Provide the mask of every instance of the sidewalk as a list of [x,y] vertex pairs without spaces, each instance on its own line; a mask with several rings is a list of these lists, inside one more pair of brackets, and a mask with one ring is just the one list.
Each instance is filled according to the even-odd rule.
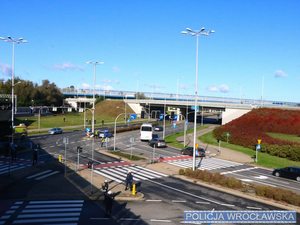
[[[200,141],[196,137],[196,143],[205,148],[208,156],[210,157],[214,157],[226,160],[242,163],[252,163],[253,159],[249,156],[240,152],[229,149],[228,148],[220,147],[220,153],[219,151],[219,147],[217,146],[206,144]],[[200,130],[197,131],[196,136],[198,137],[202,135],[212,131],[216,126],[211,126],[206,129]],[[193,137],[193,133],[187,134],[186,141],[187,142],[189,146],[193,146],[194,141]],[[177,142],[178,141],[183,143],[184,142],[183,138],[185,137],[182,136],[177,138]]]

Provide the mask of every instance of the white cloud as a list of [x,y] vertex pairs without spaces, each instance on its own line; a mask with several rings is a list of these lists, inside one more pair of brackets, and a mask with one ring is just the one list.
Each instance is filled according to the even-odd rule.
[[84,88],[90,88],[90,85],[86,83],[82,83],[81,87],[82,86]]
[[229,88],[228,85],[224,84],[220,84],[222,85],[212,85],[207,88],[208,91],[212,92],[216,92],[227,93],[229,92]]
[[276,70],[278,71],[275,71],[274,76],[277,78],[283,77],[287,77],[287,75],[284,71],[280,70]]
[[64,63],[60,64],[56,64],[51,67],[55,70],[64,71],[70,70],[75,71],[84,71],[84,70],[81,66],[70,63]]
[[218,87],[214,85],[210,86],[207,88],[208,91],[213,92],[218,92]]
[[0,69],[1,73],[5,76],[11,76],[12,72],[12,70],[10,66],[11,65],[5,64],[0,64]]
[[229,88],[228,85],[224,84],[223,84],[219,86],[219,91],[223,93],[228,93],[229,92]]

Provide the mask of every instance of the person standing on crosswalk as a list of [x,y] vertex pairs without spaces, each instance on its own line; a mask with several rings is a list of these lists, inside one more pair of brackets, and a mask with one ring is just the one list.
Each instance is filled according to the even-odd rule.
[[34,147],[33,150],[32,155],[33,153],[32,158],[32,166],[36,165],[38,160],[38,155],[39,145],[38,145]]
[[130,170],[129,170],[126,177],[125,184],[125,192],[128,188],[128,185],[131,191],[132,188],[133,180],[133,176]]

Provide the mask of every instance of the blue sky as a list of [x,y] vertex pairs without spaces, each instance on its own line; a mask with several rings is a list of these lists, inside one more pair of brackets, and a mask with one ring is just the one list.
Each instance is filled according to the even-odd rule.
[[[260,99],[263,91],[263,98],[270,100],[300,102],[300,41],[300,1],[296,0],[128,0],[87,0],[83,1],[59,0],[1,0],[0,17],[0,36],[4,37],[11,36],[16,38],[24,37],[29,43],[17,45],[15,51],[15,72],[17,77],[39,83],[46,78],[61,88],[73,85],[78,88],[92,87],[93,77],[93,68],[85,62],[93,59],[103,61],[103,65],[97,66],[97,87],[106,89],[136,91],[150,91],[169,93],[194,94],[196,38],[179,33],[187,27],[198,30],[202,27],[215,30],[213,35],[199,37],[199,87],[198,92],[200,96],[213,96]],[[11,45],[0,40],[0,79],[10,79]]]

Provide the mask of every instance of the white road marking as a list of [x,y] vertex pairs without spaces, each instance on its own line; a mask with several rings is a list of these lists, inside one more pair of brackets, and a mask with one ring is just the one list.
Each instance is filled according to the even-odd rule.
[[41,175],[45,174],[52,171],[53,170],[47,170],[42,172],[26,177],[26,179],[29,179],[40,176]]
[[234,207],[235,205],[223,203],[219,205],[225,206]]
[[198,196],[193,194],[179,189],[169,186],[166,185],[152,180],[148,180],[148,182],[154,183],[161,186],[169,189],[172,190],[188,195],[196,198],[204,200],[210,202],[220,205],[222,203],[213,200]]
[[30,201],[29,204],[38,204],[57,203],[55,204],[60,203],[82,203],[85,201],[83,200],[56,200],[42,201],[44,200],[38,201],[39,200],[35,201]]
[[148,200],[145,201],[148,202],[161,202],[163,200],[157,200],[153,199],[152,201],[152,199],[148,199]]
[[73,217],[71,218],[51,218],[47,219],[49,218],[37,219],[28,219],[16,220],[12,223],[14,224],[18,224],[31,223],[37,223],[54,222],[63,222],[78,221],[79,219],[79,217]]
[[151,222],[161,222],[168,223],[173,222],[171,220],[167,220],[155,219],[150,219]]
[[209,202],[199,201],[194,202],[197,204],[211,204]]
[[59,171],[55,171],[51,173],[49,173],[40,177],[35,178],[35,180],[40,180],[53,175],[59,173]]
[[256,207],[247,206],[247,207],[245,208],[250,209],[262,210],[262,208]]
[[241,172],[244,171],[252,170],[258,168],[256,167],[249,167],[251,168],[246,168],[237,170],[224,172],[220,173],[222,175],[228,174]]
[[265,179],[269,179],[267,178],[269,177],[262,175],[258,176],[254,176],[254,178],[261,179],[261,180]]
[[76,216],[80,216],[80,212],[65,213],[61,213],[55,212],[57,213],[51,213],[35,214],[22,214],[17,216],[17,218],[30,218],[35,217],[33,218],[49,217],[57,217],[66,216],[71,217]]
[[173,203],[185,203],[187,201],[185,200],[172,200]]

